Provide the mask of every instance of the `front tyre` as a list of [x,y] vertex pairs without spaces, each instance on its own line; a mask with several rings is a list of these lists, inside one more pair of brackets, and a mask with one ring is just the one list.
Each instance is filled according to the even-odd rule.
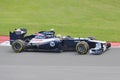
[[23,51],[25,46],[24,43],[25,42],[21,40],[17,40],[13,42],[12,45],[12,49],[17,53],[19,53]]
[[80,41],[82,42],[77,43],[76,47],[76,51],[79,52],[77,53],[83,55],[88,53],[89,47],[88,43],[84,41]]

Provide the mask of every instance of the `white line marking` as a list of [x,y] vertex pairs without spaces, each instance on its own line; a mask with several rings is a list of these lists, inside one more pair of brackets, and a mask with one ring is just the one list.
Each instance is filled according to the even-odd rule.
[[0,46],[10,46],[10,42],[9,41],[5,41],[1,43],[0,42]]

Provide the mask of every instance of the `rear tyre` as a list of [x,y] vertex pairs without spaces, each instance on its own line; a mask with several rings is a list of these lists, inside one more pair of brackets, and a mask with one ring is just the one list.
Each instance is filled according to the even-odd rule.
[[84,41],[80,41],[82,42],[77,43],[76,48],[76,52],[77,50],[78,54],[83,55],[88,53],[89,47],[88,43]]
[[20,40],[17,40],[13,42],[12,45],[12,49],[17,53],[19,53],[23,51],[25,46],[25,45],[24,41]]

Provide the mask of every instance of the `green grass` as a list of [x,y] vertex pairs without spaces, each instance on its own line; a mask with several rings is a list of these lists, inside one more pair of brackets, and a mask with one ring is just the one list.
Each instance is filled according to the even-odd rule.
[[27,28],[28,30],[28,34],[34,33],[41,30],[48,30],[52,28],[54,28],[57,34],[68,35],[70,35],[76,37],[82,37],[95,36],[99,39],[101,40],[114,41],[120,41],[120,0],[0,0],[0,35],[9,35],[8,33],[15,28],[21,28],[19,27]]

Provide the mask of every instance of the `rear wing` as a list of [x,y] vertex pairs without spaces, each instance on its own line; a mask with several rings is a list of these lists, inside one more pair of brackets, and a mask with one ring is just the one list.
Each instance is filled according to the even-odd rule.
[[15,40],[19,39],[23,39],[25,34],[27,33],[27,30],[25,29],[16,29],[12,32],[9,32],[10,42],[10,46]]

